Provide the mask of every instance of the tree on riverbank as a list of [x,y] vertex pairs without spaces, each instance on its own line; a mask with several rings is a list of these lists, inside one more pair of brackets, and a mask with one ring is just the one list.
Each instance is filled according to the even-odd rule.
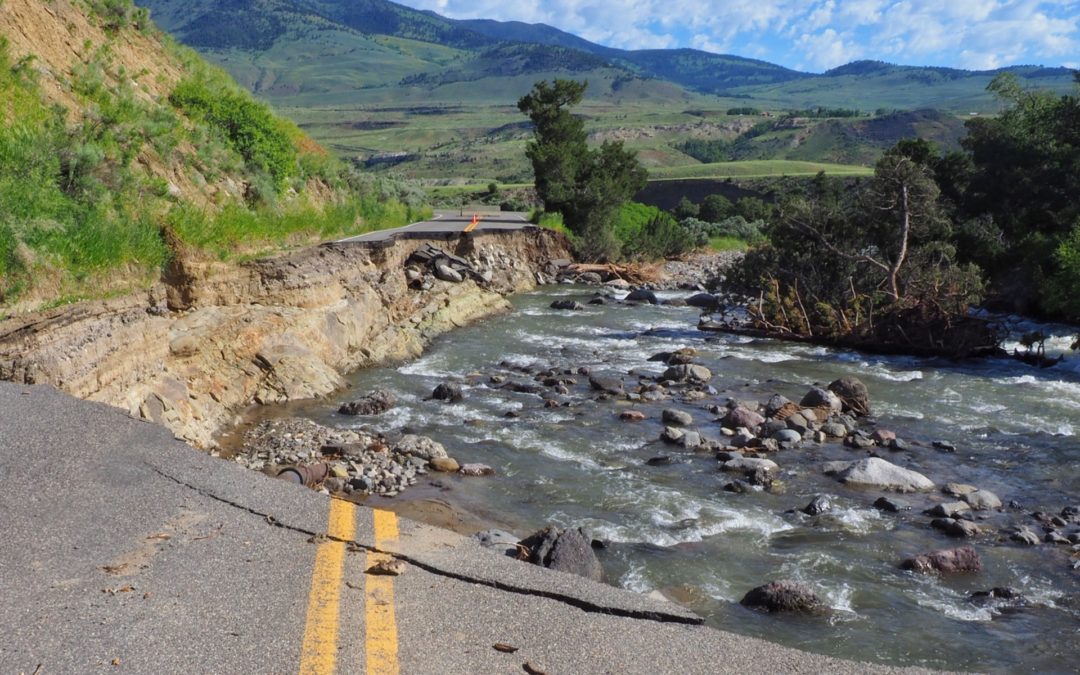
[[819,175],[804,192],[786,195],[768,231],[769,244],[750,251],[729,279],[729,287],[750,297],[750,313],[759,327],[773,332],[828,341],[890,345],[898,349],[967,353],[996,344],[993,336],[965,318],[968,307],[982,296],[981,270],[973,264],[958,264],[950,241],[951,231],[931,169],[919,144],[901,144],[886,153],[876,166],[873,178],[857,188],[846,188],[842,182]]
[[578,256],[591,261],[609,261],[619,258],[621,245],[614,233],[614,218],[620,207],[645,186],[647,174],[632,152],[625,149],[621,141],[607,141],[595,150],[587,146],[583,120],[570,112],[571,107],[581,102],[588,83],[556,79],[549,84],[546,80],[536,83],[530,93],[518,100],[518,109],[530,116],[534,126],[534,140],[529,142],[526,153],[534,169],[537,192],[547,212],[561,212],[565,224],[575,236]]

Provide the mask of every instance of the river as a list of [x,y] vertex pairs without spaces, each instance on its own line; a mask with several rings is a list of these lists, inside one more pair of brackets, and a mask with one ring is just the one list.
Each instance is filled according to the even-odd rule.
[[[514,298],[515,312],[441,337],[419,359],[402,365],[361,371],[351,376],[352,390],[334,400],[292,408],[294,413],[336,426],[367,426],[376,431],[404,428],[438,439],[460,462],[482,462],[496,469],[496,477],[472,478],[434,474],[390,503],[435,497],[478,520],[523,536],[549,523],[584,527],[593,537],[612,542],[599,552],[609,582],[641,593],[657,590],[697,611],[713,626],[813,651],[862,660],[953,669],[1071,671],[1080,663],[1080,580],[1069,545],[1022,546],[1008,540],[1007,527],[1026,524],[1042,535],[1032,511],[1055,514],[1080,500],[1080,354],[1043,371],[1008,359],[967,362],[901,357],[880,357],[807,345],[698,332],[698,311],[687,307],[602,305],[571,313],[548,308],[553,299],[573,297],[584,301],[595,289],[559,285]],[[770,455],[781,466],[779,489],[734,494],[720,489],[729,480],[711,454],[693,453],[661,443],[660,411],[666,406],[688,411],[705,438],[721,439],[717,417],[704,408],[728,400],[763,401],[776,392],[798,401],[813,383],[825,384],[844,375],[855,375],[869,387],[875,422],[911,444],[907,452],[880,451],[885,459],[923,473],[940,486],[953,481],[991,490],[1007,505],[1002,511],[979,515],[986,534],[971,541],[983,556],[983,572],[949,577],[919,575],[897,568],[905,556],[965,544],[932,529],[922,509],[948,499],[938,492],[896,497],[913,508],[894,515],[871,506],[882,492],[848,488],[821,473],[822,462],[866,456],[837,443],[813,444]],[[642,404],[595,399],[585,376],[563,398],[573,406],[547,408],[539,395],[509,392],[490,384],[492,374],[531,382],[514,367],[560,368],[620,374],[629,385],[664,368],[647,357],[683,347],[698,349],[697,362],[711,369],[718,394],[702,401]],[[746,590],[780,577],[806,582],[832,607],[827,619],[762,615],[737,604]],[[400,405],[379,417],[349,418],[336,414],[337,403],[378,388],[396,392]],[[969,595],[995,587],[1013,587],[1024,596],[1021,603],[978,604]],[[465,400],[457,405],[423,400],[444,380],[464,384]],[[797,512],[819,493],[832,496],[834,509],[815,518]],[[1057,336],[1047,342],[1049,354],[1068,348],[1064,327],[1041,326]],[[633,406],[649,415],[645,422],[620,422],[617,413]],[[675,457],[673,464],[649,467],[645,461],[661,454]],[[955,445],[953,453],[933,448],[935,439]]]

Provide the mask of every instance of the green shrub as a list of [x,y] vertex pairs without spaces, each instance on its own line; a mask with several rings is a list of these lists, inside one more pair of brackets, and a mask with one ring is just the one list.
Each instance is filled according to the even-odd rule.
[[222,134],[232,149],[242,156],[250,171],[265,173],[272,177],[278,189],[284,184],[285,179],[298,173],[297,150],[285,128],[275,117],[266,105],[237,90],[223,90],[206,77],[188,78],[178,84],[169,98],[170,103],[195,120],[205,122]]
[[1080,221],[1072,230],[1072,234],[1058,246],[1054,256],[1055,269],[1049,277],[1044,281],[1043,298],[1044,309],[1072,321],[1080,320]]

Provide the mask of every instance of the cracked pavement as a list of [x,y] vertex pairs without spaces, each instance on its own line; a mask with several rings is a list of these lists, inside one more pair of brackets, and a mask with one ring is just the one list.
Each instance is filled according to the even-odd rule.
[[[328,542],[348,543],[336,592],[334,663],[337,673],[375,672],[382,668],[372,647],[373,607],[390,604],[396,663],[402,673],[521,673],[526,663],[546,673],[894,672],[890,669],[811,654],[701,626],[698,618],[680,606],[511,560],[450,532],[401,519],[394,539],[378,542],[372,509],[355,508],[353,537],[328,536],[328,497],[197,452],[158,426],[131,418],[116,408],[76,400],[49,387],[0,383],[0,512],[5,520],[0,551],[0,595],[5,609],[0,624],[0,661],[8,673],[146,672],[295,672],[301,669],[317,553]],[[392,579],[392,596],[372,597],[368,557],[379,554],[405,562],[405,573]],[[514,653],[493,648],[495,644],[516,646]]]

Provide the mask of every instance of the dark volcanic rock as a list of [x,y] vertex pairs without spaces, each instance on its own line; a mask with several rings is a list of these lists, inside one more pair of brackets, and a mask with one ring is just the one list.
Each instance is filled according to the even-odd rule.
[[449,383],[442,383],[437,386],[431,394],[430,399],[439,400],[449,402],[455,402],[463,400],[463,394],[460,385]]
[[647,289],[638,289],[631,291],[625,299],[628,302],[640,302],[655,305],[659,304],[659,301],[655,293]]
[[686,299],[686,305],[704,309],[717,310],[722,307],[722,302],[718,296],[708,293],[698,293]]
[[980,556],[972,546],[966,546],[960,548],[939,550],[909,558],[901,563],[901,568],[922,573],[937,572],[946,573],[979,572],[982,568]]
[[586,308],[577,301],[567,299],[562,300],[557,300],[551,303],[550,308],[555,310],[578,311],[583,310]]
[[819,515],[832,509],[832,503],[830,498],[826,495],[818,495],[805,507],[802,510],[803,513],[813,516]]
[[807,614],[824,614],[828,608],[812,590],[798,582],[787,580],[778,580],[751,590],[739,601],[743,606],[767,611],[771,613],[779,612]]
[[581,576],[597,581],[602,581],[603,575],[601,565],[592,548],[590,539],[578,528],[559,531],[555,526],[549,526],[519,542],[529,550],[529,562],[548,568]]
[[861,381],[853,377],[845,377],[831,382],[828,389],[839,397],[842,402],[843,412],[850,412],[859,416],[865,416],[870,414],[870,405],[868,389]]
[[396,396],[391,392],[383,390],[378,390],[362,398],[343,404],[338,411],[340,414],[351,415],[373,415],[380,414],[394,407],[397,402]]

